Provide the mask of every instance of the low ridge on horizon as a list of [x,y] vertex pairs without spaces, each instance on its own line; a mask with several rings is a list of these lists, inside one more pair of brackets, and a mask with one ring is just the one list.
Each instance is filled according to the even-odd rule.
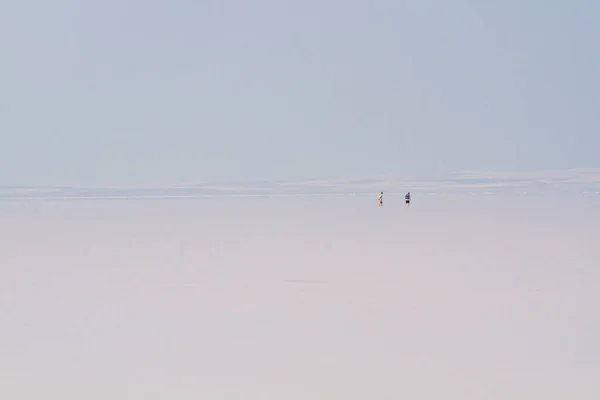
[[435,179],[402,178],[398,176],[367,177],[350,179],[324,180],[307,180],[238,182],[226,184],[214,182],[156,187],[101,187],[97,188],[83,187],[0,187],[0,199],[50,199],[66,198],[70,199],[85,198],[154,198],[158,197],[171,198],[184,198],[241,195],[256,195],[260,196],[279,195],[362,194],[377,193],[381,191],[400,191],[411,187],[413,192],[429,193],[467,191],[471,192],[497,190],[511,190],[524,191],[549,190],[549,186],[556,188],[561,185],[566,188],[584,193],[598,193],[600,189],[600,169],[574,169],[522,172],[496,172],[482,171],[450,172]]

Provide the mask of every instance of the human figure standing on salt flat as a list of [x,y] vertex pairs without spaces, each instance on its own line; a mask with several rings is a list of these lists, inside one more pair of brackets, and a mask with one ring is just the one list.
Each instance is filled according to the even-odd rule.
[[380,207],[382,207],[383,201],[383,192],[381,192],[381,193],[378,197],[379,208]]

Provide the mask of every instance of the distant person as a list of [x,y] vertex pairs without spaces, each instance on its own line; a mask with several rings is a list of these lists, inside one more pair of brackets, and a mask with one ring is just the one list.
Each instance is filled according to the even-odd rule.
[[382,207],[383,203],[383,192],[381,192],[381,193],[378,197],[378,203],[379,207]]
[[405,196],[405,205],[408,206],[410,205],[411,196],[409,191]]

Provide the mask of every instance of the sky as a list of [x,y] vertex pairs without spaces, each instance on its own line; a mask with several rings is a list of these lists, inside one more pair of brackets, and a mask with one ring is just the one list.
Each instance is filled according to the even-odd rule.
[[71,185],[75,186],[164,185],[203,181],[257,181],[287,179],[327,179],[396,174],[416,174],[468,169],[521,171],[581,167],[599,167],[600,121],[596,113],[600,102],[600,26],[600,3],[592,1],[507,1],[441,0],[399,1],[309,0],[293,2],[275,1],[109,0],[93,2],[27,0],[2,2],[0,10],[0,185]]
[[386,198],[381,209],[373,197],[348,197],[217,199],[198,201],[77,201],[4,203],[0,210],[0,242],[0,398],[8,400],[26,400],[46,397],[67,400],[245,399],[250,400],[312,399],[517,400],[597,400],[600,393],[600,332],[599,207],[582,197],[524,197],[515,202],[500,196],[425,196],[407,209],[399,199]]

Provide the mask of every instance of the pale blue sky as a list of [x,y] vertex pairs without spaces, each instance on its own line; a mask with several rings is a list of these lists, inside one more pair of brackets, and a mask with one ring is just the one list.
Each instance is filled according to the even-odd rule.
[[289,2],[279,0],[225,1],[178,0],[24,1],[3,2],[0,11],[0,185],[157,185],[206,180],[252,180],[355,177],[394,173],[416,173],[466,169],[511,170],[600,166],[600,78],[600,3],[592,1],[396,1],[308,0]]

